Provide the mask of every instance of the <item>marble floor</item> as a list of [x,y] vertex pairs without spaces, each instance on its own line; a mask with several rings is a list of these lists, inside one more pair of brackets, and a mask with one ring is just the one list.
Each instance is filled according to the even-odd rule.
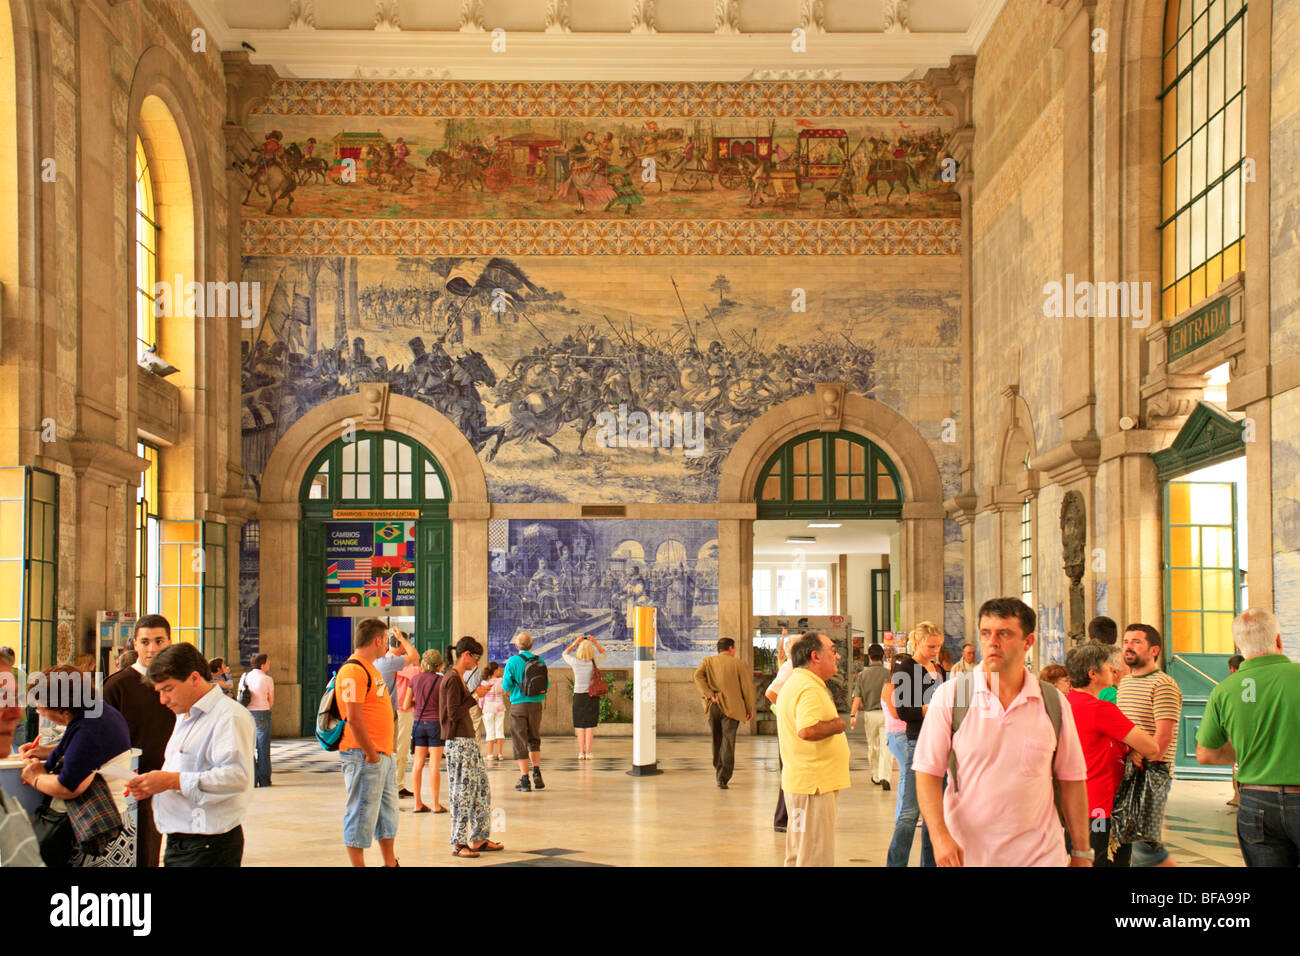
[[[664,737],[656,745],[660,776],[631,778],[631,739],[624,737],[597,738],[593,761],[577,761],[573,738],[546,738],[543,742],[544,792],[515,792],[519,772],[513,760],[488,763],[494,810],[493,837],[507,849],[472,860],[454,860],[448,841],[448,814],[412,814],[413,800],[404,799],[396,850],[403,866],[568,865],[662,866],[776,866],[783,861],[784,835],[771,830],[777,785],[775,737],[740,737],[737,742],[737,770],[728,790],[718,790],[713,781],[709,740],[704,737]],[[255,790],[246,824],[245,866],[341,866],[347,864],[341,841],[343,786],[337,755],[322,752],[314,740],[281,740],[273,743],[273,787]],[[1231,791],[1227,783],[1177,780],[1172,788],[1166,819],[1166,841],[1181,864],[1196,866],[1243,866],[1234,835],[1235,813],[1223,803]],[[840,799],[836,847],[837,865],[884,866],[896,794],[871,785],[866,766],[866,744],[857,733],[851,738],[853,786]],[[367,862],[380,865],[378,847],[371,848]],[[913,847],[913,866],[919,861],[920,835]]]

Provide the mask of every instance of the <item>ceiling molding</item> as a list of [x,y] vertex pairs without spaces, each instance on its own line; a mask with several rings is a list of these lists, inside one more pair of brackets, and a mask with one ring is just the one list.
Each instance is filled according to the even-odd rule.
[[[396,29],[395,17],[380,17],[375,30],[322,28],[320,11],[308,0],[285,5],[285,27],[277,29],[237,29],[227,23],[218,0],[187,0],[192,10],[222,50],[238,50],[251,45],[250,62],[272,66],[284,78],[337,79],[374,75],[380,70],[395,76],[437,75],[466,80],[607,80],[738,81],[754,75],[812,76],[833,74],[846,80],[885,81],[918,77],[930,68],[948,66],[953,56],[975,55],[1006,0],[980,0],[965,32],[827,32],[820,26],[821,6],[801,2],[796,21],[807,23],[806,52],[794,52],[789,32],[735,33],[739,6],[735,0],[715,0],[715,32],[664,32],[655,0],[636,0],[626,33],[574,32],[568,0],[549,0],[543,29],[507,31],[505,53],[495,53],[477,1],[463,3],[459,30]],[[397,4],[383,4],[377,11],[395,10]]]

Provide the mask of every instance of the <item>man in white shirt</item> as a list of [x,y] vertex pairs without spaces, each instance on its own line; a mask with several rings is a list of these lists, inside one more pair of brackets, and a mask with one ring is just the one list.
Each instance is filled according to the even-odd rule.
[[253,719],[256,732],[255,775],[255,787],[271,786],[271,756],[270,749],[272,729],[272,709],[274,702],[274,682],[269,673],[269,656],[264,653],[258,653],[251,658],[251,669],[244,674],[241,680],[243,685],[252,695],[247,707]]
[[164,866],[212,867],[240,865],[244,844],[242,824],[250,800],[253,778],[255,728],[249,713],[210,682],[208,664],[195,647],[184,643],[166,647],[153,658],[147,676],[162,704],[177,715],[177,723],[166,747],[163,769],[132,777],[126,786],[137,800],[153,797],[153,822],[167,838]]

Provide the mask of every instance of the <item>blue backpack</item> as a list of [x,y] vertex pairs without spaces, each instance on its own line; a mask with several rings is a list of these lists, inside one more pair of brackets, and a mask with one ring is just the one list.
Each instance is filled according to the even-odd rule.
[[[335,690],[336,672],[330,679],[319,704],[316,722],[316,738],[324,750],[331,752],[337,752],[347,721],[338,710]],[[371,685],[370,671],[357,659],[349,658],[339,669],[349,663],[355,663],[362,666],[366,673],[367,682],[366,695],[368,695]]]

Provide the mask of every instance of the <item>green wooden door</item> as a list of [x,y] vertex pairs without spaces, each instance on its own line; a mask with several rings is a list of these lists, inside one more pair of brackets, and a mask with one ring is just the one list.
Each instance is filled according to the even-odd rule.
[[452,643],[451,626],[451,601],[450,558],[451,526],[449,520],[423,520],[418,523],[416,531],[418,563],[417,572],[417,626],[416,645],[422,652],[429,649],[444,650],[447,644]]
[[328,681],[327,668],[327,644],[325,582],[325,534],[323,521],[305,520],[300,524],[299,579],[299,678],[301,689],[301,733],[309,736],[313,734],[319,699]]

